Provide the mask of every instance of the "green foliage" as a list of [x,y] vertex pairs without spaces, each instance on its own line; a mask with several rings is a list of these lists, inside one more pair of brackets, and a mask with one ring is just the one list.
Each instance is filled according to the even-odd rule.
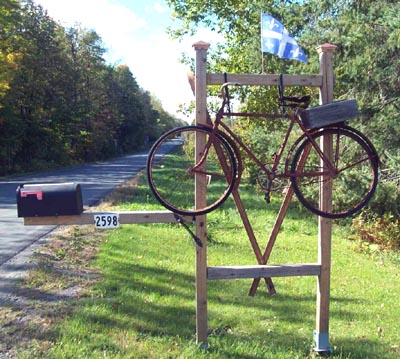
[[399,116],[399,100],[400,90],[398,74],[400,65],[399,58],[399,41],[400,21],[399,14],[400,6],[399,2],[390,0],[381,2],[369,1],[348,1],[342,2],[342,6],[331,14],[315,20],[305,34],[307,41],[314,41],[321,43],[328,41],[338,45],[335,54],[336,97],[356,97],[362,114],[361,122],[356,125],[372,138],[385,164],[387,157],[399,156],[399,127],[396,120]]
[[[335,54],[336,98],[357,97],[363,116],[362,129],[371,136],[381,152],[384,148],[392,155],[398,152],[399,136],[398,131],[399,127],[395,122],[399,114],[399,70],[399,59],[400,5],[398,1],[343,1],[339,2],[325,1],[242,1],[235,0],[199,2],[192,0],[171,0],[167,2],[174,8],[176,17],[183,19],[179,27],[169,30],[176,36],[180,36],[184,33],[194,31],[198,26],[205,25],[223,34],[226,41],[211,53],[210,68],[215,71],[238,73],[259,73],[261,69],[260,40],[260,12],[267,12],[282,20],[289,32],[295,36],[310,58],[310,64],[302,64],[295,61],[283,60],[269,54],[264,55],[266,73],[291,73],[296,72],[312,74],[318,73],[318,60],[315,47],[326,42],[334,43],[337,47]],[[246,106],[261,109],[275,97],[275,93],[265,89],[265,96],[251,89]],[[259,98],[250,100],[253,93]],[[386,137],[390,136],[389,144]]]
[[153,107],[153,100],[147,92],[140,88],[129,68],[123,65],[116,67],[106,64],[103,56],[106,51],[99,35],[94,31],[77,27],[66,29],[49,17],[44,9],[30,0],[19,3],[12,1],[1,1],[0,6],[0,128],[2,134],[0,141],[0,175],[21,171],[29,171],[78,162],[97,160],[143,148],[167,129],[178,126],[179,120],[165,112],[161,106]]
[[380,216],[386,215],[400,220],[400,189],[399,185],[392,181],[388,181],[386,182],[380,182],[375,194],[368,205],[368,212]]
[[[19,47],[22,45],[21,38],[18,34],[18,23],[20,20],[18,2],[14,0],[0,0],[0,100],[8,90],[16,69],[21,58],[21,53]],[[1,107],[1,101],[0,103],[0,109]]]
[[389,214],[385,214],[381,216],[374,215],[370,216],[359,216],[353,220],[352,227],[353,232],[356,239],[377,244],[380,249],[400,250],[400,220],[395,218]]
[[[336,45],[334,60],[335,82],[335,99],[357,98],[361,116],[349,124],[364,132],[372,141],[376,147],[385,173],[398,171],[400,160],[400,126],[398,121],[400,113],[400,82],[398,74],[400,69],[400,4],[397,0],[373,1],[360,1],[346,0],[337,2],[325,0],[293,1],[278,0],[226,1],[213,0],[201,3],[194,0],[168,0],[175,11],[175,16],[183,20],[170,32],[179,37],[188,32],[194,32],[197,27],[204,25],[221,33],[225,39],[225,43],[211,48],[209,68],[214,71],[232,73],[258,73],[262,70],[260,50],[260,12],[269,13],[283,22],[290,33],[295,36],[310,59],[310,64],[301,64],[295,61],[283,60],[269,54],[264,54],[264,71],[268,73],[294,73],[315,74],[319,72],[318,58],[315,49],[318,45],[328,42]],[[393,225],[399,218],[399,181],[379,184],[377,193],[369,204],[368,215],[364,214],[360,217],[360,223],[374,223],[374,218],[383,218],[379,225],[379,231],[390,233]],[[282,124],[260,123],[243,120],[237,122],[237,130],[259,156],[263,158],[281,139],[281,132],[275,130]],[[245,109],[262,112],[276,109],[276,89],[262,89],[247,88],[239,95]],[[251,165],[246,167],[254,181],[255,170]],[[297,93],[311,92],[304,89],[292,89]],[[313,93],[315,105],[317,96]]]
[[400,250],[400,192],[398,184],[393,181],[387,181],[380,183],[374,196],[365,210],[353,220],[352,225],[353,237],[356,239],[376,244],[383,249]]

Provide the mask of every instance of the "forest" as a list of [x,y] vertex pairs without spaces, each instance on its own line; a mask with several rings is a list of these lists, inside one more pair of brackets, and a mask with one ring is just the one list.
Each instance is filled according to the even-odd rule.
[[[383,247],[400,248],[400,77],[400,2],[396,0],[336,0],[212,0],[200,2],[196,0],[167,0],[179,22],[168,30],[172,37],[180,38],[195,31],[200,27],[206,27],[220,33],[225,39],[224,43],[212,46],[208,55],[210,71],[226,73],[319,74],[319,60],[316,48],[325,43],[334,44],[335,100],[355,98],[358,103],[360,115],[349,124],[360,130],[370,138],[379,152],[381,163],[380,179],[377,191],[368,208],[353,220],[353,226],[366,241],[373,240]],[[260,33],[260,13],[268,13],[283,23],[305,52],[309,59],[308,63],[284,59],[271,54],[261,54]],[[277,145],[282,137],[280,122],[269,123],[243,120],[236,122],[237,129],[261,156]],[[245,111],[268,112],[277,108],[277,88],[248,88],[237,94]],[[318,91],[305,88],[288,88],[287,94],[301,95],[306,93],[312,96],[314,105],[318,104]]]
[[148,145],[164,131],[180,124],[180,120],[164,111],[160,101],[138,85],[131,70],[125,65],[114,66],[106,63],[104,56],[106,50],[99,35],[94,31],[79,27],[65,28],[51,18],[43,8],[32,1],[0,0],[0,176],[99,160],[141,149]]

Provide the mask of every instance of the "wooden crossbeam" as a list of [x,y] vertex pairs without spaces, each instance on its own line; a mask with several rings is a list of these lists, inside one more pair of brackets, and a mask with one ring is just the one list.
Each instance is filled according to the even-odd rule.
[[231,279],[254,278],[268,278],[275,277],[298,276],[318,276],[321,272],[321,265],[317,264],[295,264],[291,265],[259,265],[237,266],[223,266],[207,267],[207,277],[209,280],[222,279]]
[[[263,86],[278,86],[280,83],[280,76],[275,74],[227,74],[227,80],[230,82],[235,82],[240,83],[244,85]],[[323,83],[323,77],[320,75],[283,75],[283,82],[284,86],[300,86],[321,87]],[[207,73],[206,77],[207,85],[221,85],[226,82],[225,75],[221,73],[217,74]]]
[[[24,225],[77,225],[94,224],[94,216],[104,214],[119,214],[119,224],[129,224],[152,223],[172,223],[177,222],[174,213],[167,211],[130,211],[118,212],[107,211],[103,212],[85,212],[79,215],[63,216],[33,217],[24,217]],[[186,222],[192,222],[194,218],[190,217],[180,216]]]

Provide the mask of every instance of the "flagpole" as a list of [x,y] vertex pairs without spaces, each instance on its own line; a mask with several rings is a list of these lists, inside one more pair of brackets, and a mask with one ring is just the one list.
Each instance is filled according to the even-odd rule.
[[263,21],[262,23],[263,18],[263,14],[261,11],[260,16],[261,22],[260,20],[261,28],[261,34],[260,38],[261,42],[261,55],[262,69],[261,74],[264,74],[264,61],[263,44],[263,37],[262,33],[263,29]]
[[261,75],[262,74],[266,73],[263,71],[265,70],[264,65],[264,54],[261,50],[262,67]]

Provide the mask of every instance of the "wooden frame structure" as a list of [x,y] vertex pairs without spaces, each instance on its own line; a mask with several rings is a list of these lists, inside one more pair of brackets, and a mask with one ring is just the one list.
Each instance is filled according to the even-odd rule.
[[[266,265],[275,242],[280,227],[283,221],[293,194],[291,186],[284,199],[264,252],[262,253],[253,231],[237,189],[232,192],[234,200],[239,212],[257,260],[258,264],[253,266],[207,267],[207,235],[206,215],[196,217],[196,225],[195,235],[201,240],[203,247],[196,246],[196,337],[197,343],[207,346],[208,329],[207,318],[207,281],[220,279],[253,278],[253,282],[248,295],[254,295],[260,282],[260,278],[264,278],[268,289],[271,294],[276,293],[271,277],[298,276],[317,276],[317,294],[316,327],[314,333],[315,351],[324,353],[331,351],[329,344],[329,309],[331,254],[331,220],[319,216],[318,253],[318,263],[282,265]],[[318,47],[320,62],[320,75],[283,75],[283,85],[288,86],[307,86],[320,87],[320,104],[333,101],[333,68],[332,61],[335,45],[325,44]],[[211,85],[221,85],[226,81],[223,74],[207,74],[207,51],[210,44],[203,42],[198,42],[193,45],[196,52],[195,92],[196,110],[196,124],[207,123],[207,101],[206,86]],[[119,224],[160,223],[173,223],[177,221],[175,215],[168,211],[138,211],[134,212],[118,212]],[[79,215],[69,216],[39,217],[32,217],[24,218],[24,225],[82,225],[94,223],[94,216],[103,214],[103,212],[85,212]],[[279,75],[262,75],[230,74],[229,80],[247,85],[270,86],[279,86]],[[206,185],[204,176],[196,176],[196,206],[203,206],[205,199],[205,191]],[[331,196],[332,190],[326,180],[320,190],[320,207],[327,210],[331,205]],[[331,138],[324,138],[322,145],[324,152],[329,155],[331,147]],[[197,137],[195,153],[196,158],[200,157],[199,149],[202,148],[203,139]],[[191,223],[193,217],[181,219]]]
[[[270,293],[276,293],[271,277],[288,276],[303,276],[314,275],[318,277],[317,290],[316,328],[314,332],[315,351],[321,353],[330,352],[329,335],[330,272],[331,268],[331,237],[332,221],[326,218],[318,217],[319,224],[318,245],[318,264],[305,264],[272,266],[266,264],[270,255],[293,194],[293,189],[290,187],[284,199],[264,252],[262,253],[255,237],[237,189],[232,191],[232,195],[239,212],[257,260],[259,265],[251,266],[207,267],[207,260],[206,215],[197,217],[196,226],[196,235],[203,242],[203,247],[196,247],[196,318],[197,342],[207,346],[207,281],[215,279],[253,278],[253,284],[249,291],[249,295],[254,295],[260,282],[260,278],[264,278]],[[333,101],[333,86],[334,82],[333,67],[333,53],[336,46],[331,44],[325,44],[318,47],[320,63],[320,75],[283,75],[283,86],[309,86],[318,87],[320,91],[320,104],[328,103]],[[207,124],[207,97],[206,86],[211,85],[221,85],[226,81],[224,74],[213,74],[207,73],[207,51],[209,47],[208,43],[200,41],[193,45],[196,52],[195,90],[196,112],[196,124]],[[229,81],[236,82],[246,85],[265,86],[279,86],[279,75],[267,75],[229,74]],[[332,189],[327,180],[320,187],[320,208],[325,209],[331,208],[332,198]],[[196,184],[196,203],[201,207],[205,200],[206,189],[204,176],[199,175]],[[332,150],[332,139],[325,136],[322,140],[321,146],[325,154],[329,157]],[[195,153],[197,159],[202,155],[196,149],[202,144],[203,139],[197,139]]]
[[[38,217],[24,217],[24,225],[57,225],[55,226],[64,225],[94,225],[94,216],[104,214],[113,214],[114,212],[106,211],[104,212],[85,212],[79,215],[58,216]],[[176,217],[172,212],[166,211],[126,211],[124,212],[116,212],[119,216],[119,224],[133,224],[156,223],[172,223],[176,222]],[[189,222],[192,221],[192,217],[185,219]]]

